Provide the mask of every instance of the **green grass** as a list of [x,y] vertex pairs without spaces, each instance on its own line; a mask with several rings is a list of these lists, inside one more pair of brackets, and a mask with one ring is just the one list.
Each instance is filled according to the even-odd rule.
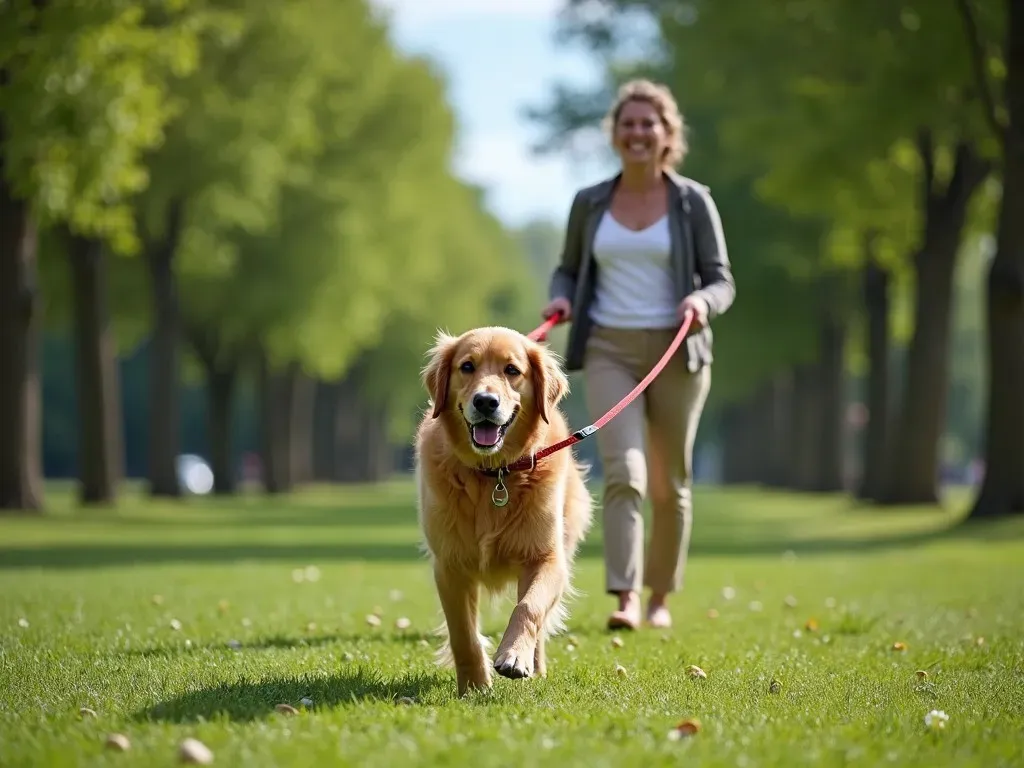
[[[434,630],[440,617],[428,569],[419,554],[410,486],[398,483],[370,490],[315,490],[284,501],[252,497],[164,506],[126,497],[118,511],[77,511],[69,494],[52,494],[56,510],[44,519],[0,519],[0,765],[173,765],[179,741],[192,735],[213,749],[216,765],[504,766],[565,765],[848,766],[1022,765],[1024,755],[1024,521],[953,531],[958,514],[923,510],[894,512],[853,510],[844,499],[698,488],[696,526],[685,591],[674,601],[675,628],[624,635],[624,647],[614,648],[602,624],[612,603],[602,592],[599,526],[583,550],[575,582],[585,593],[573,606],[569,634],[550,642],[547,680],[497,680],[491,694],[456,699],[454,673],[433,667]],[[499,638],[510,607],[506,600],[486,609],[485,631]],[[667,739],[670,728],[688,716],[701,720],[702,732],[681,742]],[[950,715],[944,732],[927,732],[923,716],[934,708]],[[127,734],[133,746],[126,755],[103,748],[111,732]],[[300,709],[288,718],[273,710],[284,701]],[[706,681],[687,676],[691,663],[707,671]],[[383,624],[371,628],[365,617],[379,607]],[[411,620],[407,631],[394,628],[398,616]],[[316,566],[318,580],[305,579],[306,566]],[[80,718],[81,706],[95,710],[96,718]],[[819,623],[816,633],[803,628],[811,617]]]

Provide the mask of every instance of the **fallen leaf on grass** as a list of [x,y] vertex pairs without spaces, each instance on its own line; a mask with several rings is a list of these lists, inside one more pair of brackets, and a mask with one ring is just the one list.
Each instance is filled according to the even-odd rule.
[[107,736],[105,743],[108,748],[124,752],[129,750],[131,745],[129,740],[125,735],[118,733],[112,733]]
[[209,764],[213,762],[213,753],[206,745],[194,738],[186,738],[179,746],[179,757],[184,762],[195,764]]
[[705,671],[698,666],[694,665],[687,666],[687,673],[692,677],[696,679],[707,679],[707,675]]
[[668,737],[670,740],[675,741],[695,735],[701,730],[701,724],[699,720],[695,718],[690,718],[682,721],[678,724],[669,732]]

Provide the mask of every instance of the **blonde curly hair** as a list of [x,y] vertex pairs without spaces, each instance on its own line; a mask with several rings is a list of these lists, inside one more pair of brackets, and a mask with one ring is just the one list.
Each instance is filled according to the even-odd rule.
[[645,79],[635,79],[625,83],[618,88],[617,96],[611,108],[603,120],[603,127],[610,140],[614,135],[614,130],[622,110],[626,103],[633,101],[643,101],[652,105],[657,112],[666,131],[668,142],[662,158],[663,167],[674,167],[679,165],[685,157],[689,148],[685,134],[686,124],[675,99],[667,86]]

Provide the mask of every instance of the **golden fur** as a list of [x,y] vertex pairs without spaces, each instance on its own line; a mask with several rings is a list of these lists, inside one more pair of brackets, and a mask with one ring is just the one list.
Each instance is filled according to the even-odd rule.
[[[459,696],[474,688],[490,688],[493,668],[510,679],[546,674],[545,637],[561,629],[566,614],[564,600],[572,593],[571,570],[578,546],[592,522],[592,500],[585,484],[586,471],[569,447],[544,458],[531,470],[516,471],[503,476],[510,500],[505,508],[491,502],[498,479],[480,469],[506,466],[568,436],[569,426],[557,403],[568,393],[568,381],[551,351],[514,330],[493,327],[471,330],[458,337],[439,333],[423,372],[423,382],[431,397],[431,406],[419,425],[416,437],[416,466],[419,520],[444,615],[448,640],[440,656],[455,666]],[[472,398],[482,391],[496,396],[506,413],[517,409],[498,452],[484,456],[473,444],[466,413],[476,413]],[[479,630],[478,607],[481,587],[494,595],[514,583],[517,587],[517,602],[491,663],[486,659],[486,642]]]

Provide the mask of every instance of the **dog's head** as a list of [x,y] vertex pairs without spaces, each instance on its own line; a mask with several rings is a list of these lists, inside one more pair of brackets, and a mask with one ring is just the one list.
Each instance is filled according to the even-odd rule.
[[423,371],[423,382],[433,401],[432,418],[443,417],[453,440],[480,456],[517,453],[527,445],[541,423],[549,423],[551,412],[568,391],[569,384],[554,355],[545,347],[512,330],[492,327],[471,330],[458,337],[440,333],[428,355],[428,362]]

